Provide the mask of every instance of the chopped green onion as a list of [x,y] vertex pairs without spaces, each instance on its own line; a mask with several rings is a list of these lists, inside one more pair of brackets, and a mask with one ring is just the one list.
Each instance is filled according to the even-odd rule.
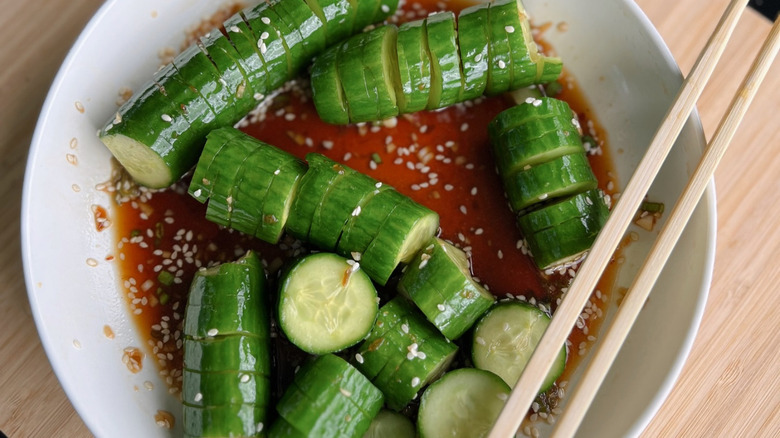
[[159,284],[160,283],[166,286],[170,286],[174,281],[174,275],[167,271],[161,271],[158,275],[157,280],[158,278]]
[[664,204],[662,203],[648,201],[644,201],[639,208],[642,210],[651,213],[655,213],[662,214],[664,210]]
[[372,161],[373,161],[378,164],[382,164],[382,160],[379,154],[377,153],[373,153],[371,156]]
[[563,87],[560,82],[556,81],[555,81],[548,83],[545,87],[545,92],[546,96],[554,97],[555,96],[560,93],[563,89]]

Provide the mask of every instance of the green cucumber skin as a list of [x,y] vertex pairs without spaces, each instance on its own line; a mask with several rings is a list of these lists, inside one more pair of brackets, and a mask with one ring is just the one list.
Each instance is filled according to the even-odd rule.
[[327,50],[316,58],[313,64],[310,76],[312,92],[312,97],[321,119],[327,123],[336,124],[346,124],[350,122],[349,113],[337,65],[338,50]]
[[504,187],[512,210],[516,212],[521,212],[538,204],[551,201],[557,198],[596,188],[598,183],[588,161],[587,157],[584,152],[560,156],[550,161],[535,165],[526,170],[520,170],[513,174],[503,176]]
[[490,96],[500,94],[509,91],[511,86],[511,76],[512,72],[510,46],[508,35],[505,30],[503,24],[497,15],[494,7],[495,3],[490,3],[488,10],[489,53],[490,57],[488,65],[487,83],[486,85],[485,94]]
[[[432,237],[438,227],[438,214],[406,197],[403,202],[397,205],[395,209],[390,213],[377,234],[362,254],[361,259],[361,265],[373,280],[381,285],[385,285],[399,263],[405,262],[401,245],[405,242],[399,241],[399,236],[408,236],[417,224],[428,219],[435,221],[436,225],[428,237]],[[414,248],[411,252],[415,253],[418,248]]]
[[[222,171],[230,170],[224,168],[216,170],[211,167],[214,163],[217,157],[222,151],[232,140],[238,136],[237,132],[224,129],[219,129],[211,132],[207,135],[205,144],[194,171],[192,179],[188,188],[188,193],[200,202],[205,203],[211,196],[217,179],[222,176]],[[232,184],[232,181],[227,183]]]
[[339,42],[353,34],[352,30],[354,22],[354,11],[349,0],[306,0],[308,5],[320,19],[323,23],[326,45],[327,48]]
[[431,62],[428,51],[425,23],[422,19],[402,24],[398,29],[397,42],[397,63],[399,67],[399,81],[401,86],[397,96],[398,109],[400,113],[411,113],[424,110],[428,103],[431,84]]
[[[265,273],[252,262],[252,266],[235,263],[223,264],[211,271],[199,271],[195,274],[190,289],[183,330],[183,334],[194,339],[206,339],[218,336],[239,334],[254,336],[268,332],[268,318],[266,314],[257,310],[265,306],[262,294],[266,287]],[[237,285],[248,285],[253,286],[237,289]],[[227,295],[225,291],[234,291]]]
[[[337,246],[346,225],[352,217],[359,217],[360,212],[357,208],[363,198],[376,189],[377,180],[363,174],[350,169],[339,179],[334,181],[333,185],[314,215],[310,232],[310,241],[322,249],[329,251],[336,251]],[[346,257],[351,257],[351,254],[341,254]]]
[[302,177],[296,190],[292,206],[285,230],[294,237],[303,241],[309,241],[309,233],[316,209],[321,203],[325,194],[333,181],[345,171],[343,166],[321,154],[311,153],[306,156],[309,167],[307,171]]
[[341,235],[337,244],[337,252],[346,257],[356,253],[362,255],[379,232],[387,217],[402,203],[405,196],[386,184],[383,184],[366,194],[361,202],[361,212],[356,216],[350,217],[344,227]]
[[191,285],[183,323],[185,368],[182,378],[183,427],[185,436],[260,436],[262,425],[266,420],[270,401],[270,323],[266,305],[266,276],[259,257],[255,252],[250,251],[234,262],[221,264],[196,272]]
[[218,406],[205,408],[196,406],[191,406],[184,404],[183,428],[185,437],[191,437],[214,438],[227,436],[258,437],[264,436],[260,427],[266,419],[265,408],[256,406],[252,404],[238,404]]
[[466,256],[461,250],[438,238],[433,238],[406,267],[398,283],[399,292],[406,294],[417,306],[431,323],[448,339],[455,340],[465,333],[495,301],[494,296],[488,292],[471,277],[468,265],[459,267],[454,260],[456,256],[466,261]]
[[537,62],[532,58],[523,33],[527,29],[519,18],[526,13],[519,9],[519,2],[515,0],[497,0],[490,5],[490,18],[494,23],[493,28],[502,29],[506,32],[510,60],[508,64],[510,71],[510,89],[516,89],[537,83]]
[[373,31],[356,35],[343,42],[338,48],[337,63],[337,69],[339,73],[350,120],[352,122],[375,120],[379,113],[379,92],[377,88],[377,83],[364,67],[363,52],[363,46],[374,42],[372,49],[380,53],[380,48],[374,43],[382,40],[375,37],[379,34]]
[[284,163],[272,171],[273,177],[263,200],[263,209],[258,226],[255,230],[254,236],[270,243],[277,243],[283,235],[292,204],[292,199],[303,176],[307,170],[306,164],[290,154]]
[[530,235],[536,232],[553,227],[568,220],[594,215],[602,217],[606,217],[609,213],[601,191],[597,189],[592,189],[558,201],[522,215],[518,216],[517,221],[519,228],[524,235]]
[[268,432],[268,438],[306,438],[306,435],[300,432],[282,418],[277,418],[273,423],[271,427]]
[[[403,409],[415,396],[419,390],[433,380],[451,363],[458,348],[455,344],[450,342],[411,305],[404,298],[398,297],[393,299],[379,309],[379,319],[384,322],[383,327],[375,328],[358,349],[361,358],[356,360],[355,367],[370,378],[383,393],[388,407],[397,411]],[[408,357],[412,343],[417,345],[424,356]]]
[[458,27],[458,40],[459,54],[462,62],[464,87],[460,99],[464,101],[474,99],[484,94],[487,84],[489,55],[488,2],[484,2],[464,9],[459,13],[457,21]]
[[260,374],[269,377],[271,372],[271,367],[268,354],[266,354],[268,339],[262,336],[253,336],[239,335],[208,339],[195,339],[185,338],[184,343],[184,351],[183,368],[193,370],[200,370],[200,372],[218,372],[231,371]]
[[519,126],[507,130],[501,135],[496,138],[491,138],[491,148],[500,175],[509,175],[524,168],[545,162],[564,155],[572,154],[584,151],[582,140],[579,131],[570,119],[552,117],[541,119],[531,120]]
[[[515,385],[550,321],[549,315],[531,304],[517,301],[507,301],[498,304],[488,311],[475,326],[472,349],[472,361],[476,368],[489,371],[496,374],[511,388]],[[567,358],[566,346],[563,345],[555,361],[540,387],[540,393],[547,391],[562,373],[565,367]],[[502,356],[492,359],[485,356],[495,350],[502,351]],[[509,350],[514,347],[515,355],[510,355]],[[516,340],[522,338],[522,343]]]
[[202,37],[198,42],[202,49],[214,63],[227,90],[233,98],[233,105],[235,112],[234,120],[238,120],[255,107],[257,102],[254,98],[255,91],[239,61],[240,57],[238,53],[228,40],[218,29],[214,29]]
[[606,222],[609,212],[603,203],[597,204],[597,209],[584,216],[567,220],[556,225],[527,235],[525,239],[532,254],[537,267],[543,270],[548,269],[558,264],[562,261],[570,260],[590,249],[598,234]]
[[[461,436],[470,436],[475,431],[489,431],[499,415],[511,391],[501,378],[490,372],[473,368],[461,368],[447,373],[426,389],[421,398],[418,414],[417,431],[421,438],[431,438]],[[454,413],[444,418],[441,414],[448,411]]]
[[198,91],[215,114],[214,126],[222,126],[231,124],[236,122],[235,101],[230,90],[223,84],[221,75],[212,61],[199,45],[195,44],[188,47],[173,59],[172,63],[185,83]]
[[443,11],[428,16],[425,21],[427,40],[431,62],[432,77],[431,82],[431,91],[426,109],[430,110],[441,108],[458,103],[462,93],[463,85],[457,41],[455,18],[455,14],[449,11]]
[[310,59],[323,51],[326,46],[324,23],[303,0],[276,0],[272,2],[272,6],[278,10],[280,16],[294,29],[300,34],[302,47],[302,57],[297,63],[296,69],[301,69]]
[[247,141],[235,141],[244,135],[237,132],[224,144],[214,157],[207,171],[205,178],[210,181],[210,189],[205,219],[230,228],[234,203],[233,198],[238,176],[243,168],[245,160],[260,146],[255,142]]
[[223,23],[225,30],[228,39],[235,49],[239,56],[237,60],[244,70],[247,76],[249,83],[255,91],[254,97],[257,101],[257,97],[267,94],[272,90],[269,84],[269,74],[266,68],[264,58],[261,54],[257,45],[257,40],[244,18],[243,14],[239,12],[235,14]]
[[233,371],[211,372],[200,372],[183,369],[182,401],[188,405],[206,408],[208,407],[223,406],[234,404],[250,404],[260,408],[270,407],[270,382],[269,377],[261,374]]
[[260,55],[264,61],[268,75],[268,87],[272,90],[277,88],[284,84],[292,75],[291,57],[281,29],[277,27],[282,25],[278,15],[273,11],[268,3],[262,2],[256,6],[243,11],[242,13],[249,28],[253,33]]
[[[361,437],[369,427],[372,419],[381,409],[384,398],[380,390],[344,360],[333,355],[327,354],[318,357],[302,367],[295,376],[293,383],[283,395],[276,407],[280,417],[305,436],[338,436]],[[305,393],[304,391],[315,388],[314,393]],[[323,385],[322,382],[329,382],[331,385]]]
[[524,102],[501,112],[489,123],[488,127],[491,138],[497,138],[504,134],[507,130],[520,126],[532,120],[551,117],[568,118],[571,120],[575,117],[567,102],[559,99],[544,97],[538,98],[529,98]]

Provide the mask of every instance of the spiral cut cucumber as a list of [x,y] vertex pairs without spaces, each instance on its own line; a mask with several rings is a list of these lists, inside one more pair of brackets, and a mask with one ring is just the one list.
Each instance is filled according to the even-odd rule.
[[297,373],[292,383],[286,390],[276,406],[276,410],[279,415],[268,432],[268,437],[351,437],[360,438],[369,428],[374,418],[382,407],[384,399],[383,393],[349,363],[332,354],[325,354],[305,364]]
[[562,66],[560,58],[541,56],[533,39],[525,10],[519,0],[499,0],[483,3],[462,10],[457,18],[453,12],[445,11],[432,14],[424,19],[405,23],[399,27],[389,24],[351,37],[339,44],[331,46],[314,60],[311,72],[311,82],[315,106],[322,120],[334,124],[342,124],[380,120],[402,114],[445,107],[486,94],[495,95],[527,86],[555,81],[561,73]]
[[189,437],[261,436],[270,405],[270,330],[266,300],[266,278],[260,259],[255,252],[250,252],[233,263],[226,263],[198,271],[193,278],[184,319],[184,349],[182,394],[184,435]]
[[384,285],[400,263],[408,263],[438,230],[440,216],[391,187],[320,154],[311,153],[306,156],[307,164],[286,152],[262,142],[233,128],[221,128],[211,132],[193,173],[188,192],[200,202],[208,202],[206,215],[209,220],[275,244],[285,230],[294,237],[313,244],[319,248],[358,261],[361,269],[375,282]]
[[224,34],[220,29],[214,29],[185,50],[159,71],[135,93],[99,131],[97,135],[138,184],[154,188],[167,187],[176,181],[196,163],[208,133],[213,129],[234,125],[258,104],[264,97],[301,72],[311,59],[328,45],[333,44],[373,23],[381,21],[393,14],[398,5],[396,0],[272,0],[238,12],[223,23]]
[[517,222],[537,266],[544,270],[576,260],[589,250],[609,215],[609,211],[583,147],[578,119],[566,102],[552,98],[531,96],[521,103],[497,115],[490,123],[489,130],[493,154],[511,208],[517,215]]

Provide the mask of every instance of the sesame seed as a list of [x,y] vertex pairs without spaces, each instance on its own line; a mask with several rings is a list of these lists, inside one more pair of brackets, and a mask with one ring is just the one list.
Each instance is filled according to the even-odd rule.
[[347,397],[351,397],[352,393],[346,389],[344,388],[339,388],[339,390],[343,395]]
[[420,378],[418,377],[413,377],[411,381],[411,386],[413,387],[417,387],[420,383]]
[[502,69],[506,67],[506,63],[502,60],[499,60],[498,63],[499,68],[503,68]]
[[270,18],[266,17],[262,17],[261,20],[264,24],[270,24],[271,21]]
[[364,362],[364,359],[362,355],[360,353],[356,353],[355,356],[356,361],[361,364],[365,363]]
[[516,30],[515,29],[513,26],[509,25],[506,26],[505,27],[505,31],[508,33],[512,33]]
[[465,215],[467,214],[467,210],[466,206],[462,205],[460,205],[459,209],[461,213]]
[[218,332],[218,329],[214,328],[207,330],[207,336],[212,337],[217,336]]
[[454,188],[454,186],[450,184],[445,184],[444,187],[445,190],[448,191],[452,191]]
[[194,401],[197,402],[201,401],[203,398],[203,397],[202,393],[198,392],[194,397]]
[[166,114],[162,114],[161,117],[162,120],[166,122],[172,122],[172,117],[170,115]]
[[438,310],[443,312],[444,310],[445,312],[446,308],[444,304],[438,304],[437,306]]

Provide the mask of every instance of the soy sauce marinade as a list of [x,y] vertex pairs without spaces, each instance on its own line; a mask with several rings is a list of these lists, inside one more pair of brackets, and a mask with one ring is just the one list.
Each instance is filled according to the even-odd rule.
[[[312,105],[307,81],[301,78],[279,91],[240,124],[242,131],[303,158],[307,152],[318,152],[392,186],[418,202],[438,212],[441,218],[441,236],[470,253],[473,274],[500,299],[511,297],[542,304],[548,310],[554,310],[577,267],[550,274],[539,271],[522,247],[522,240],[496,174],[488,142],[487,124],[494,116],[514,103],[507,97],[481,98],[434,112],[419,112],[372,124],[338,126],[322,123]],[[182,344],[181,325],[189,284],[197,268],[239,258],[248,248],[259,251],[268,270],[272,286],[278,270],[287,260],[310,250],[302,243],[285,236],[279,245],[271,245],[205,221],[205,207],[187,195],[188,176],[167,190],[153,191],[137,188],[117,169],[113,189],[117,193],[110,213],[116,239],[116,253],[108,257],[116,263],[130,312],[140,332],[146,337],[145,351],[159,369],[172,394],[181,391]],[[563,89],[556,97],[567,100],[588,134],[600,144],[588,155],[601,189],[613,196],[615,175],[605,142],[606,138],[572,78],[565,74],[559,79]],[[613,263],[601,281],[588,307],[569,339],[569,357],[565,373],[558,382],[564,382],[594,339],[616,271]],[[304,354],[289,344],[275,328],[276,395],[281,393]],[[417,1],[405,4],[393,18],[399,22],[422,18],[432,11],[446,9],[458,12],[466,3]],[[552,412],[565,389],[556,385],[541,397],[543,404],[538,411]],[[379,293],[386,299],[396,294],[392,280]]]

